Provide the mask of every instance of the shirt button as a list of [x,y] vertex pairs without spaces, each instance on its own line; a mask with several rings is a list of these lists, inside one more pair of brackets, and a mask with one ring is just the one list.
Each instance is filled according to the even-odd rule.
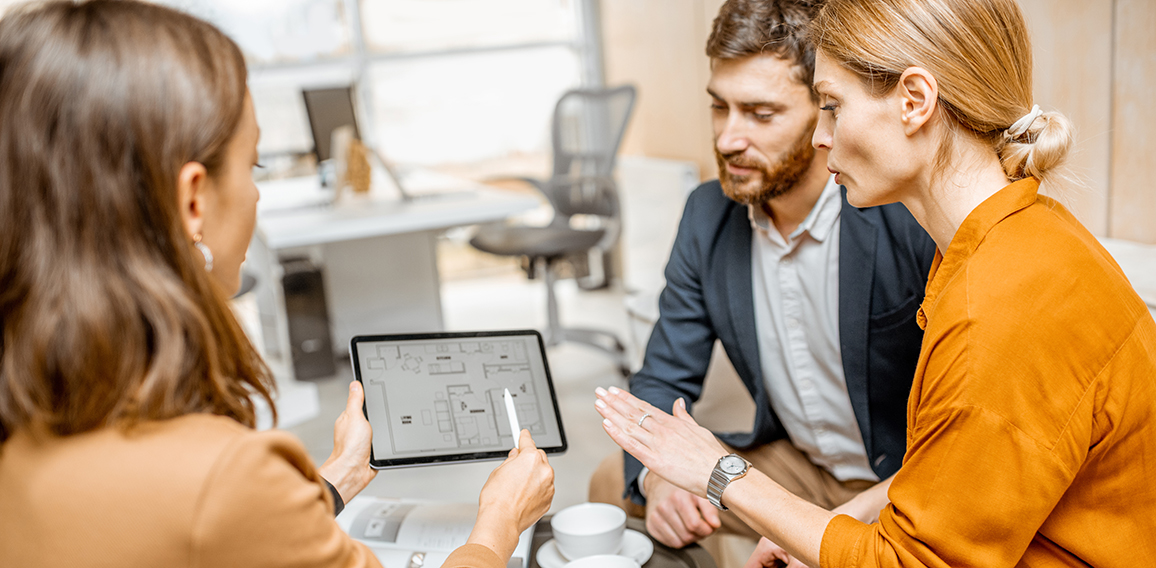
[[792,259],[789,257],[783,257],[785,258],[781,259],[781,264],[785,266],[790,266],[792,263]]
[[799,326],[799,320],[795,318],[791,317],[793,318],[788,318],[787,323],[789,328],[794,329],[798,328]]

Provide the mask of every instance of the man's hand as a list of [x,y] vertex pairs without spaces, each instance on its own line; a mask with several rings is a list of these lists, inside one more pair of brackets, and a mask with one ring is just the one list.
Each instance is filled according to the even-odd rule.
[[763,536],[760,540],[754,552],[743,568],[808,568],[804,564],[790,555],[783,549]]
[[647,532],[660,542],[674,548],[681,548],[712,534],[721,526],[718,510],[706,500],[674,486],[652,472],[645,477],[645,491],[647,496],[646,523]]
[[880,511],[889,504],[888,490],[895,476],[892,476],[865,490],[847,502],[833,509],[832,512],[839,514],[844,514],[868,524],[878,522]]

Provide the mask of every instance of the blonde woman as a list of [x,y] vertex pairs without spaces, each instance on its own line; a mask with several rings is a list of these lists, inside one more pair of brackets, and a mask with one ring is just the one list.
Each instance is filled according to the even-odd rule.
[[765,536],[749,565],[771,565],[780,560],[815,566],[1135,566],[1152,564],[1156,549],[1156,324],[1112,258],[1062,205],[1038,193],[1040,184],[1050,184],[1072,143],[1069,122],[1057,112],[1042,112],[1032,99],[1030,46],[1022,15],[1014,0],[828,0],[811,27],[817,50],[815,86],[823,113],[812,141],[829,152],[828,165],[857,207],[903,202],[939,246],[918,318],[926,332],[908,406],[907,451],[876,523],[868,524],[819,509],[792,496],[766,477],[736,461],[676,403],[672,417],[616,389],[597,392],[607,434],[656,473],[679,486],[731,508]]
[[[85,3],[55,2],[15,9],[0,20],[0,536],[0,565],[16,567],[300,566],[335,567],[380,566],[373,553],[341,532],[333,518],[336,497],[346,501],[366,486],[375,473],[368,467],[370,428],[361,412],[362,391],[352,384],[348,407],[336,423],[334,455],[318,469],[299,441],[283,431],[255,432],[252,395],[271,403],[272,378],[229,311],[227,299],[238,286],[240,267],[254,228],[257,191],[251,176],[259,134],[247,88],[245,63],[236,45],[208,24],[167,8],[133,1],[99,0]],[[492,475],[481,492],[479,517],[468,543],[451,555],[445,566],[505,567],[520,533],[547,511],[553,494],[553,471],[524,430],[520,446]]]

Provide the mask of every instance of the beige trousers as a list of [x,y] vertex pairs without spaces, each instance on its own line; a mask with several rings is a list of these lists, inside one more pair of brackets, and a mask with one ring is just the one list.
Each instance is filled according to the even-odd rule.
[[[787,440],[780,440],[770,444],[747,450],[735,452],[752,463],[753,467],[769,477],[790,492],[812,503],[829,510],[844,503],[876,483],[868,480],[856,480],[841,482],[824,469],[815,465]],[[624,490],[623,467],[623,454],[618,450],[603,460],[591,478],[588,496],[588,501],[615,504],[626,510],[629,515],[645,518],[645,508],[622,497]],[[731,511],[720,512],[722,524],[721,533],[737,535],[758,539],[759,535]],[[705,541],[704,546],[711,550]]]

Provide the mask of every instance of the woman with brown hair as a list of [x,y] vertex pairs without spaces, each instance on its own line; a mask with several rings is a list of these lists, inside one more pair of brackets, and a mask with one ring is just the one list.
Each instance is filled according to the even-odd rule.
[[1156,549],[1156,323],[1113,259],[1062,205],[1038,192],[1041,183],[1054,186],[1073,137],[1066,118],[1033,105],[1031,48],[1022,14],[1014,0],[827,0],[811,26],[817,54],[814,86],[823,112],[813,138],[814,146],[828,150],[828,167],[847,188],[849,202],[860,207],[902,202],[939,245],[917,321],[926,331],[908,405],[906,453],[876,524],[825,511],[791,496],[770,479],[731,456],[677,404],[670,416],[616,389],[600,390],[597,403],[608,435],[652,470],[675,484],[733,510],[766,537],[747,566],[801,561],[809,566],[1132,566],[1152,564]]
[[[370,429],[361,412],[363,392],[352,383],[348,407],[336,423],[334,454],[317,469],[298,440],[281,431],[254,432],[254,395],[272,405],[272,377],[230,312],[227,299],[238,288],[240,267],[254,229],[257,191],[251,177],[259,134],[247,88],[245,63],[237,46],[209,24],[170,9],[134,1],[96,0],[84,3],[54,2],[16,9],[0,20],[0,445],[0,554],[4,566],[377,566],[373,553],[341,532],[333,519],[335,499],[349,500],[369,483],[375,472],[368,467]],[[524,431],[520,446],[491,476],[481,493],[479,518],[469,542],[451,556],[446,566],[504,566],[522,532],[548,509],[553,492],[553,471]]]

